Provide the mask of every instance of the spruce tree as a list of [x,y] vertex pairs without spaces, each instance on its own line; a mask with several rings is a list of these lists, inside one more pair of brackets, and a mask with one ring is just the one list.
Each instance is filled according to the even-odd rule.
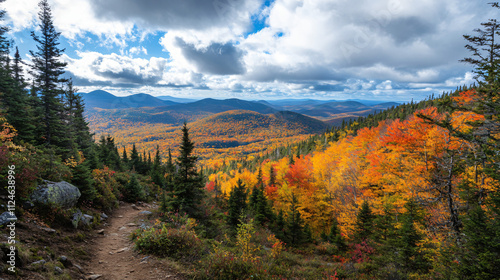
[[334,217],[332,220],[332,225],[331,225],[329,234],[325,236],[326,241],[327,241],[335,245],[336,245],[339,250],[344,250],[346,246],[346,244],[344,238],[342,237],[340,229],[338,223],[337,218]]
[[[5,113],[7,122],[13,126],[17,131],[16,141],[32,142],[34,135],[34,127],[31,118],[30,108],[28,105],[28,96],[25,90],[26,85],[23,80],[19,72],[22,71],[20,67],[21,60],[17,48],[14,63],[14,69],[11,68],[9,54],[11,46],[11,41],[6,37],[6,33],[10,30],[7,26],[0,25],[0,100]],[[3,21],[6,13],[5,10],[0,10],[0,22]]]
[[288,242],[288,240],[286,237],[285,231],[286,229],[286,222],[284,216],[284,214],[282,210],[280,210],[277,216],[274,228],[274,233],[277,238],[284,242]]
[[228,202],[229,206],[227,221],[228,224],[234,231],[240,222],[240,218],[246,210],[246,202],[247,194],[244,183],[239,179],[236,186],[231,190]]
[[142,200],[145,198],[144,190],[140,183],[138,182],[136,174],[132,174],[132,175],[129,182],[128,183],[125,187],[125,199],[129,202],[134,202]]
[[130,158],[130,170],[134,170],[137,172],[138,167],[139,169],[140,162],[139,155],[136,149],[135,144],[133,144],[132,149],[131,155]]
[[304,234],[304,230],[303,221],[300,213],[298,209],[299,205],[296,197],[292,192],[292,198],[290,206],[290,209],[288,213],[288,219],[286,227],[286,236],[288,240],[291,245],[297,245],[301,244],[304,240],[305,235]]
[[402,225],[396,232],[397,238],[394,242],[396,245],[396,261],[397,265],[402,271],[407,273],[420,272],[425,272],[429,267],[429,265],[420,249],[418,244],[422,241],[423,237],[417,230],[415,226],[418,223],[422,223],[423,217],[421,210],[415,201],[411,198],[404,206],[406,212],[401,215]]
[[168,155],[167,162],[165,169],[166,176],[165,181],[165,189],[168,191],[172,191],[173,189],[173,179],[175,175],[176,172],[171,153],[171,149],[169,147],[168,151]]
[[471,208],[465,216],[463,233],[464,237],[464,242],[461,254],[459,256],[460,263],[458,274],[468,279],[496,279],[500,274],[500,190],[497,188],[490,196],[486,202],[481,204],[476,202],[471,203]]
[[41,35],[36,35],[34,31],[30,34],[37,44],[37,51],[30,51],[32,58],[32,74],[34,78],[35,86],[35,92],[40,95],[41,109],[41,122],[39,134],[41,136],[39,143],[49,147],[54,147],[58,155],[67,153],[64,143],[66,140],[66,132],[67,128],[63,121],[64,108],[61,100],[64,92],[59,85],[66,80],[61,77],[64,73],[64,69],[66,65],[61,59],[64,49],[58,48],[59,42],[60,32],[57,32],[54,27],[51,10],[47,0],[42,0],[38,3],[40,10],[38,14],[40,22],[39,25]]
[[257,183],[252,190],[252,192],[249,201],[249,205],[254,217],[255,222],[259,224],[263,225],[267,223],[271,223],[274,219],[274,215],[267,199],[264,194],[263,188],[261,183]]
[[92,144],[93,144],[92,135],[90,132],[89,127],[84,115],[85,109],[85,105],[82,96],[76,93],[77,90],[73,87],[72,81],[70,80],[67,85],[68,87],[66,91],[66,105],[68,129],[71,133],[71,141],[75,143],[75,147],[80,151],[83,151],[84,155],[88,156],[90,152],[89,150]]
[[123,147],[122,156],[122,160],[125,170],[129,170],[130,169],[129,165],[129,161],[125,147]]
[[92,178],[90,168],[89,166],[91,162],[87,160],[75,166],[72,170],[73,177],[71,179],[71,183],[75,185],[80,190],[81,194],[80,201],[84,201],[89,202],[93,201],[97,195],[97,191],[94,186],[94,181]]
[[182,128],[182,140],[180,148],[180,155],[176,161],[178,169],[173,178],[173,191],[171,199],[171,205],[173,210],[176,211],[184,212],[190,215],[196,215],[198,211],[198,207],[204,195],[203,192],[203,179],[197,171],[196,165],[197,157],[192,155],[194,148],[194,144],[189,137],[189,130],[185,122]]
[[[11,42],[7,37],[6,35],[9,30],[8,26],[3,25],[1,26],[0,27],[0,65],[2,69],[8,69],[9,65],[8,65],[10,49],[11,47]],[[2,21],[5,19],[6,11],[2,9],[1,11],[0,9],[0,21]],[[0,4],[1,3],[5,2],[5,0],[0,0]]]
[[154,161],[152,164],[151,173],[151,177],[154,183],[163,188],[165,187],[164,169],[161,163],[161,158],[159,152],[159,145],[157,145],[156,150]]
[[361,242],[372,236],[373,230],[373,222],[375,218],[367,201],[364,201],[361,206],[361,208],[358,213],[356,218],[355,231],[355,241]]

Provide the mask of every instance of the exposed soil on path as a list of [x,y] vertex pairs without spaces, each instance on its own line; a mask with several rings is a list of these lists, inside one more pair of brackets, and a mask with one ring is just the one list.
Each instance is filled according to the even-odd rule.
[[139,213],[142,211],[152,211],[154,207],[147,204],[136,205],[124,203],[118,208],[108,220],[108,224],[102,227],[104,230],[103,234],[97,234],[97,238],[92,242],[90,252],[91,250],[92,260],[86,269],[87,273],[87,279],[118,280],[129,279],[184,279],[178,275],[163,261],[151,256],[140,254],[133,250],[133,244],[129,238],[130,234],[142,224],[141,219],[147,218]]

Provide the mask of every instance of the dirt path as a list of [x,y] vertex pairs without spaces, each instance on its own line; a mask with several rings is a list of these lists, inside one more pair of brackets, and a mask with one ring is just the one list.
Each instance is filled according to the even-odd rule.
[[91,251],[94,255],[91,262],[85,271],[89,272],[86,279],[118,280],[129,279],[183,279],[167,268],[169,267],[163,261],[151,256],[139,254],[133,250],[133,244],[129,238],[130,233],[136,229],[143,222],[139,221],[145,216],[138,214],[142,211],[152,211],[151,205],[144,204],[137,206],[125,203],[120,206],[107,221],[108,225],[103,227],[104,233],[98,234],[92,245]]

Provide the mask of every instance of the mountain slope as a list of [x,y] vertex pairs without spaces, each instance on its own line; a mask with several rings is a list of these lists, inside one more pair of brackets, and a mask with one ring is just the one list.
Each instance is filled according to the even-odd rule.
[[167,101],[172,101],[178,103],[189,103],[197,101],[199,99],[181,98],[169,96],[157,96],[156,98]]
[[248,110],[266,114],[267,113],[272,113],[276,112],[276,110],[264,104],[256,102],[237,99],[233,98],[233,99],[218,100],[210,98],[207,98],[202,100],[190,103],[183,104],[179,104],[165,108],[171,111],[180,112],[203,112],[218,113],[233,110]]
[[193,131],[198,131],[208,135],[235,136],[245,134],[257,134],[261,132],[268,131],[274,134],[278,133],[291,134],[307,134],[320,132],[327,128],[326,124],[318,120],[292,112],[279,112],[267,115],[247,110],[233,110],[216,114],[193,123],[191,126]]
[[141,107],[146,107],[169,106],[174,105],[178,103],[172,101],[162,100],[147,94],[140,93],[124,97],[120,97],[113,95],[108,92],[102,90],[98,90],[88,93],[80,93],[85,102],[86,108],[90,110],[95,108],[110,109],[136,108]]

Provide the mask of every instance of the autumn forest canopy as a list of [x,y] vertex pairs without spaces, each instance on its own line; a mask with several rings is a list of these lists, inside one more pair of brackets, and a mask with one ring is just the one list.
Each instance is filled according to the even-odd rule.
[[[47,0],[39,2],[38,27],[31,35],[36,47],[30,51],[31,61],[23,61],[5,26],[0,26],[0,176],[2,197],[8,197],[9,166],[16,165],[16,215],[19,220],[35,219],[52,228],[75,231],[70,220],[77,211],[95,215],[101,212],[110,213],[120,205],[119,201],[157,203],[158,207],[131,237],[136,251],[157,257],[187,279],[500,279],[500,44],[500,23],[490,18],[463,38],[470,56],[462,60],[473,68],[475,83],[426,100],[375,110],[364,108],[366,114],[327,124],[318,116],[269,109],[261,104],[250,104],[254,110],[238,108],[219,112],[219,103],[211,105],[214,110],[185,111],[188,106],[103,109],[88,110],[83,97],[64,76],[66,64],[61,60],[64,53]],[[43,180],[68,182],[77,187],[81,194],[76,205],[69,208],[54,204],[43,205],[32,201],[32,194]],[[37,259],[37,252],[21,241],[17,246],[26,262]],[[15,275],[26,276],[34,272],[20,267]],[[90,231],[101,223],[97,221],[81,231]],[[498,3],[491,3],[492,9],[499,9]],[[54,276],[42,271],[44,278]]]

